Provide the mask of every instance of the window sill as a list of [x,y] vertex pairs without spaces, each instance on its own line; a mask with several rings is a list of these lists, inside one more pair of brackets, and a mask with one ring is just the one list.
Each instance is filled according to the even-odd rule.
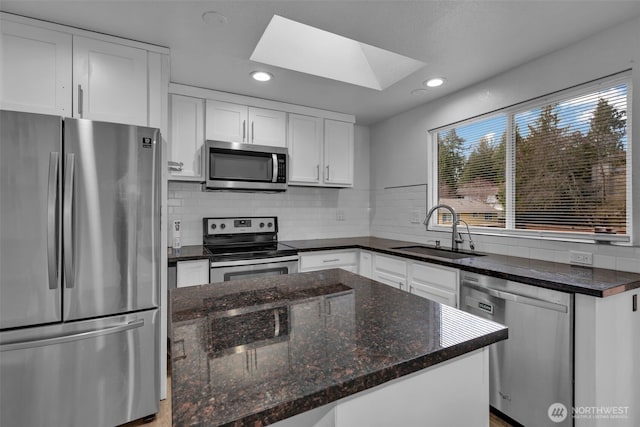
[[[560,232],[555,232],[528,230],[509,230],[477,228],[470,227],[470,232],[474,235],[493,236],[497,237],[518,238],[578,243],[607,244],[613,244],[630,245],[631,239],[629,235],[625,235],[601,233],[582,233]],[[444,232],[451,233],[451,227],[441,226],[433,226],[428,231]],[[466,234],[466,230],[464,227],[458,230],[461,234]]]

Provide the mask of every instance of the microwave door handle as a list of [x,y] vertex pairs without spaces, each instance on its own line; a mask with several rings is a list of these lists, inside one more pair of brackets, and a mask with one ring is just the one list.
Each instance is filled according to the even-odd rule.
[[277,182],[278,172],[278,162],[277,155],[274,153],[272,153],[273,172],[272,173],[272,181],[273,183]]

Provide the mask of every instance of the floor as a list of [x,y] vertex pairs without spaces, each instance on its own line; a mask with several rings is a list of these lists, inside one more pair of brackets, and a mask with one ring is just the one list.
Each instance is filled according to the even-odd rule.
[[[141,420],[126,424],[120,427],[172,427],[171,406],[171,377],[169,374],[167,381],[167,392],[168,398],[160,402],[160,410],[156,417],[156,419],[151,422],[146,423]],[[490,427],[512,427],[511,425],[492,413],[490,415]]]

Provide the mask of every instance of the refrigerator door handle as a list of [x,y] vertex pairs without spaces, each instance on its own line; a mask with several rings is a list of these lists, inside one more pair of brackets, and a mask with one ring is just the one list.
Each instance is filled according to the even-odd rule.
[[49,285],[49,289],[56,289],[58,286],[58,264],[57,251],[58,253],[57,212],[58,184],[59,152],[51,152],[49,162],[48,192],[47,197],[47,254]]
[[64,268],[66,288],[74,288],[74,270],[73,235],[72,231],[73,223],[73,202],[74,180],[74,170],[75,154],[69,153],[66,157],[66,163],[64,189],[63,218],[64,224],[63,223],[64,263]]
[[55,336],[42,339],[9,343],[0,345],[0,352],[19,350],[37,347],[53,345],[75,341],[93,338],[109,334],[118,333],[138,328],[144,326],[144,319],[139,319],[129,322],[101,329],[66,335]]

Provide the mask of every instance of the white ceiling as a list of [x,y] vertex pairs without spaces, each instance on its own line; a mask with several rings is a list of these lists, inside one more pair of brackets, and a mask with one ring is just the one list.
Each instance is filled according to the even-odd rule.
[[[171,81],[224,91],[354,114],[360,124],[369,125],[488,78],[622,22],[640,16],[640,1],[601,0],[509,1],[378,1],[364,0],[348,1],[312,0],[262,1],[109,0],[60,1],[0,0],[0,10],[164,46],[171,48]],[[260,37],[274,14],[425,62],[426,66],[386,89],[379,91],[254,62],[249,59]],[[412,96],[411,90],[422,87],[423,81],[432,76],[446,76],[446,85]],[[268,85],[250,81],[249,73],[257,68],[269,71],[276,77]],[[206,24],[201,17],[205,11],[216,11],[228,17],[227,25]]]

